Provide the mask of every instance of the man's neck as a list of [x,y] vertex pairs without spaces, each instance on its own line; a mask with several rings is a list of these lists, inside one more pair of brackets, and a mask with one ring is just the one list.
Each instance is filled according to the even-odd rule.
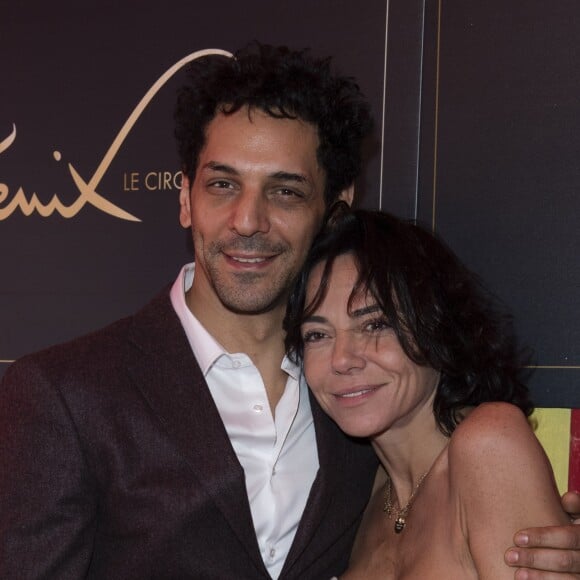
[[233,312],[225,307],[215,296],[207,297],[199,295],[194,286],[186,294],[186,303],[194,315],[204,327],[223,347],[229,354],[242,352],[248,355],[261,374],[273,414],[277,403],[284,392],[287,376],[280,368],[285,353],[282,323],[286,308],[280,306],[259,314],[245,314]]

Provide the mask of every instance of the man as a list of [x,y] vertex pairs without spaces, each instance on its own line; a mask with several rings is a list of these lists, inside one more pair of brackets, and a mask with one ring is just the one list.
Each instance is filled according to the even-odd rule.
[[[0,389],[0,578],[119,578],[272,578],[327,579],[344,570],[376,466],[369,449],[345,437],[309,397],[299,369],[284,357],[282,321],[290,284],[298,272],[327,207],[335,198],[353,199],[352,184],[360,168],[359,146],[370,127],[368,108],[352,80],[332,75],[327,62],[281,48],[259,47],[238,54],[235,60],[216,56],[191,64],[189,85],[180,93],[176,131],[184,173],[180,215],[181,225],[192,229],[196,264],[185,266],[170,291],[165,291],[140,312],[91,335],[22,359],[7,370]],[[580,557],[573,551],[534,553],[537,568],[568,555],[567,571],[578,571]],[[562,527],[552,544],[570,548],[580,533]],[[544,543],[550,532],[541,529],[531,543]],[[530,555],[519,550],[520,564]]]

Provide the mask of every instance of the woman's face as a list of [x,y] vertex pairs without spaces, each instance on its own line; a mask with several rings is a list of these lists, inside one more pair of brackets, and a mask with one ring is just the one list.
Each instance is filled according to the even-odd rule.
[[[345,254],[335,260],[330,279],[328,293],[319,307],[304,323],[301,328],[304,345],[304,366],[306,379],[321,406],[337,423],[341,429],[350,435],[360,437],[374,437],[393,427],[407,425],[411,419],[426,411],[432,417],[432,397],[440,375],[433,368],[417,365],[404,352],[394,331],[389,326],[384,315],[371,294],[356,297],[349,313],[348,302],[358,274],[352,255]],[[310,303],[319,285],[324,263],[315,267],[308,282],[306,304]]]

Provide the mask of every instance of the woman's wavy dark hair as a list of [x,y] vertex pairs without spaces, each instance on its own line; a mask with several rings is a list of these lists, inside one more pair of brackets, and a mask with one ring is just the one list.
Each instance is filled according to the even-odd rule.
[[192,183],[195,176],[199,155],[205,143],[206,128],[217,113],[232,114],[246,106],[261,110],[276,118],[300,119],[314,125],[318,130],[319,139],[318,160],[326,175],[325,200],[329,206],[342,191],[351,185],[361,171],[361,149],[363,139],[369,135],[372,127],[370,108],[355,81],[349,77],[339,76],[332,73],[329,59],[313,59],[306,50],[294,51],[286,47],[276,47],[254,43],[234,54],[234,58],[212,55],[198,59],[187,65],[188,83],[180,89],[174,117],[176,122],[175,134],[183,171]]
[[[379,211],[351,210],[341,202],[331,212],[327,225],[317,238],[291,296],[284,325],[287,333],[286,348],[297,362],[303,358],[303,344],[300,329],[302,322],[314,312],[326,295],[334,261],[339,255],[352,254],[358,269],[358,278],[349,300],[349,308],[356,296],[370,292],[386,316],[407,356],[416,363],[438,370],[441,376],[434,402],[434,413],[441,432],[450,435],[461,418],[463,408],[490,401],[505,401],[518,405],[528,416],[532,410],[527,388],[523,382],[524,352],[518,349],[511,328],[511,318],[499,309],[494,298],[483,288],[477,277],[464,266],[449,248],[425,228]],[[314,266],[325,261],[320,285],[311,303],[305,304],[307,283]]]

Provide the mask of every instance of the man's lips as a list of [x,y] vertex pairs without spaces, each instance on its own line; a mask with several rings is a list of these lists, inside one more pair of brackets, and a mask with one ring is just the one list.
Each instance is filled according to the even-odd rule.
[[247,257],[233,256],[229,256],[230,259],[236,262],[247,264],[256,264],[265,262],[271,258],[272,257]]
[[242,267],[263,266],[274,261],[280,255],[287,251],[287,247],[283,243],[268,242],[265,240],[235,238],[231,240],[217,243],[212,248],[215,255],[220,254],[231,264]]
[[263,267],[272,262],[279,254],[279,252],[271,251],[256,251],[255,248],[253,252],[243,252],[238,249],[236,250],[222,250],[222,253],[230,264],[244,268],[259,267]]

